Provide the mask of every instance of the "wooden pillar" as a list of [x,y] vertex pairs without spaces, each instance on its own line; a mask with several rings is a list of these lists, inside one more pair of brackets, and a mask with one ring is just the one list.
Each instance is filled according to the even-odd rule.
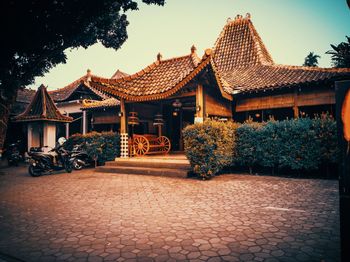
[[294,118],[299,118],[299,114],[298,101],[298,92],[296,88],[294,91],[294,107],[293,105]]
[[82,132],[84,136],[87,132],[87,114],[86,110],[83,110],[82,123],[83,127],[82,128]]
[[121,158],[127,158],[129,155],[128,141],[127,124],[127,114],[125,104],[125,100],[122,98],[120,98],[120,118],[121,116],[120,123],[120,136],[121,146],[120,144],[121,152]]
[[[68,122],[66,123],[65,124],[65,134],[67,140],[69,137],[69,122]],[[69,116],[69,113],[66,113],[66,116]]]
[[204,95],[204,90],[202,85],[200,84],[197,85],[196,94],[196,112],[195,123],[200,123],[204,121],[205,116],[205,112]]
[[125,100],[122,98],[120,98],[120,111],[121,115],[120,126],[120,131],[121,135],[123,133],[127,133],[127,114],[125,106]]

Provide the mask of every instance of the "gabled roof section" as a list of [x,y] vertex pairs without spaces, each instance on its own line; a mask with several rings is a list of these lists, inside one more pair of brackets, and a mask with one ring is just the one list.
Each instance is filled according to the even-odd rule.
[[[204,68],[206,64],[200,63],[201,59],[197,56],[195,47],[193,46],[189,55],[163,60],[161,54],[157,54],[157,60],[146,68],[132,75],[116,79],[109,79],[92,76],[90,83],[89,81],[90,86],[108,94],[109,94],[132,101],[143,101],[161,99],[169,96],[175,93],[195,76],[200,70]],[[209,63],[209,59],[207,59],[207,64]]]
[[256,65],[249,67],[237,68],[221,73],[221,77],[227,82],[230,87],[226,89],[227,92],[233,94],[237,92],[243,93],[246,92],[256,91],[279,88],[298,85],[308,83],[316,83],[328,80],[338,80],[346,78],[350,78],[350,68],[326,68],[310,67],[296,66],[278,65]]
[[270,65],[274,63],[272,58],[259,35],[254,26],[250,18],[250,14],[247,14],[244,19],[241,15],[237,15],[234,20],[228,20],[217,40],[214,47],[214,55],[213,59],[215,64],[219,71],[228,71],[235,68],[246,67],[257,65]]
[[22,88],[17,91],[17,93],[16,102],[25,103],[29,104],[36,92],[35,90],[27,88]]
[[105,99],[109,98],[109,97],[99,91],[88,85],[86,85],[86,81],[88,80],[91,75],[91,72],[88,68],[87,73],[87,74],[74,81],[68,85],[62,88],[60,88],[56,90],[49,91],[49,93],[52,98],[55,102],[61,102],[66,100],[82,85],[89,89],[98,96],[102,98],[100,99]]
[[126,73],[121,71],[121,70],[118,69],[112,76],[111,79],[118,79],[120,78],[129,76],[130,75]]
[[65,122],[71,122],[73,118],[66,116],[62,115],[57,108],[52,99],[49,95],[44,85],[41,85],[38,89],[33,98],[31,102],[23,113],[15,117],[14,116],[14,121],[18,122],[39,121],[44,121]]

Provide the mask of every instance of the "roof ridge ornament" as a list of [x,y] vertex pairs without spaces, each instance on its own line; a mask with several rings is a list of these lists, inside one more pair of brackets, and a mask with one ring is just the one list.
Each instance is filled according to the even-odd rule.
[[191,48],[191,54],[194,54],[195,53],[197,49],[194,44],[193,44]]
[[157,55],[157,61],[159,61],[159,63],[162,59],[162,54],[159,52]]
[[92,81],[91,80],[91,77],[92,73],[91,69],[87,69],[86,80],[88,82]]
[[237,14],[235,18],[235,21],[239,21],[243,19],[243,16],[239,14]]
[[251,14],[250,13],[246,13],[245,19],[248,20],[252,19],[251,18]]

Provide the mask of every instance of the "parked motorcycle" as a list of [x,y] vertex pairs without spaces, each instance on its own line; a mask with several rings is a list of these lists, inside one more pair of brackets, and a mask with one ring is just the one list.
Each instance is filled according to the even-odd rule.
[[15,142],[17,143],[13,143],[9,145],[5,152],[5,156],[6,156],[8,162],[8,166],[13,166],[11,165],[18,166],[19,162],[23,160],[23,156],[20,154],[19,149],[19,145],[20,141]]
[[85,167],[89,166],[92,162],[92,160],[87,153],[82,147],[82,144],[78,144],[74,146],[71,152],[70,158],[71,158],[73,168],[76,170],[80,170],[84,167]]
[[71,152],[64,149],[63,145],[66,140],[64,138],[60,138],[57,143],[56,147],[46,152],[37,148],[33,148],[28,152],[30,165],[29,166],[28,171],[31,176],[36,177],[40,176],[44,173],[61,170],[66,170],[66,172],[71,173],[72,171],[72,159],[70,156]]

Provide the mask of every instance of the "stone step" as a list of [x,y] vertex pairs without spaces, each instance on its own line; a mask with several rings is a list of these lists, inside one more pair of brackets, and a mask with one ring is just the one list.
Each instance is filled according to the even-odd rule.
[[160,176],[173,177],[183,177],[183,178],[187,177],[187,170],[183,169],[163,168],[144,167],[124,166],[116,166],[106,165],[104,166],[96,167],[95,172],[113,173],[120,174],[126,174],[147,175]]
[[120,167],[124,166],[129,167],[139,167],[160,168],[184,170],[190,170],[190,165],[188,160],[177,160],[165,159],[167,160],[161,159],[131,159],[133,160],[128,159],[124,160],[122,159],[118,159],[115,161],[110,161],[105,163],[105,166],[112,167]]

